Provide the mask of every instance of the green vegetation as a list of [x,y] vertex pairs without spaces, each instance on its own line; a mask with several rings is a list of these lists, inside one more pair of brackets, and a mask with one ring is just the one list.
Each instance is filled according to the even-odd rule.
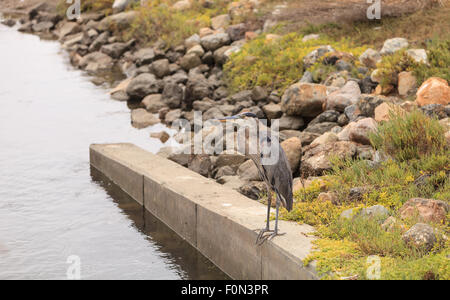
[[371,135],[371,140],[376,149],[380,149],[396,158],[397,160],[402,161],[414,159],[418,159],[423,156],[435,153],[441,153],[447,143],[444,136],[444,129],[436,119],[431,119],[419,111],[416,110],[403,117],[398,113],[391,112],[391,120],[380,125],[376,133]]
[[302,77],[304,70],[303,58],[309,53],[322,45],[330,45],[337,50],[350,53],[357,57],[364,52],[367,47],[358,47],[346,39],[335,41],[324,36],[318,40],[302,41],[303,35],[295,33],[291,33],[274,40],[268,40],[265,35],[259,37],[246,44],[241,51],[233,55],[229,61],[225,64],[224,69],[227,81],[231,90],[236,91],[246,89],[250,89],[256,86],[261,86],[282,92],[289,86],[297,81]]
[[381,84],[384,86],[391,84],[395,84],[398,74],[403,71],[412,71],[417,80],[419,85],[424,81],[430,77],[440,77],[450,81],[450,73],[449,69],[450,61],[450,38],[445,40],[437,39],[427,42],[427,48],[429,64],[415,62],[411,57],[407,55],[406,50],[402,50],[397,52],[392,55],[385,56],[377,66],[379,70],[379,75],[382,79]]
[[182,44],[185,39],[193,34],[198,32],[200,28],[210,26],[211,17],[225,13],[229,1],[223,1],[215,0],[213,5],[206,9],[199,1],[192,1],[192,8],[182,11],[175,11],[168,8],[176,2],[175,0],[166,1],[158,0],[148,0],[145,6],[135,8],[138,12],[138,16],[132,24],[130,29],[121,33],[124,39],[136,38],[141,44],[150,44],[160,39],[164,41],[168,47]]
[[[296,193],[294,207],[291,213],[283,210],[282,218],[316,226],[318,239],[315,243],[316,249],[305,262],[316,261],[318,270],[325,280],[358,275],[358,279],[367,279],[367,258],[373,254],[381,258],[381,279],[450,279],[450,271],[447,257],[450,253],[449,241],[440,240],[427,255],[422,249],[409,246],[400,238],[404,230],[415,224],[414,220],[401,220],[402,225],[394,226],[392,230],[386,231],[379,225],[382,220],[355,217],[352,221],[339,218],[342,211],[349,208],[361,208],[379,204],[388,208],[393,216],[397,217],[397,210],[409,199],[415,197],[431,198],[450,202],[450,150],[443,139],[443,130],[437,121],[429,118],[417,110],[406,115],[398,113],[391,115],[391,119],[380,126],[378,132],[372,135],[373,144],[393,157],[375,167],[362,160],[333,161],[334,167],[324,178],[324,182],[317,181]],[[334,204],[329,201],[318,201],[318,195],[325,191],[334,193],[337,199]],[[439,231],[449,235],[449,230],[450,215],[443,224],[433,224]],[[362,186],[363,193],[357,199],[351,198],[350,189]]]

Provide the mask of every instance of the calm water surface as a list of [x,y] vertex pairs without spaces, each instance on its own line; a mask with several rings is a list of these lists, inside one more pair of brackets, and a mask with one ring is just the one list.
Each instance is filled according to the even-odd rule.
[[133,129],[130,124],[130,112],[125,103],[111,100],[106,89],[93,85],[88,77],[69,65],[67,55],[61,52],[58,42],[41,41],[38,37],[19,33],[14,29],[0,26],[0,279],[65,279],[68,268],[67,257],[75,255],[81,259],[81,279],[223,279],[227,277],[205,258],[152,216],[146,213],[118,188],[96,171],[90,169],[88,147],[92,143],[130,142],[155,153],[162,145],[158,140],[149,138],[149,132],[163,129],[162,124],[146,130]]

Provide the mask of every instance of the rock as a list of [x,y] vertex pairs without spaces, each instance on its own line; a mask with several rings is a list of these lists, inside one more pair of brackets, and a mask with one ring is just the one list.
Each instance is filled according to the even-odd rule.
[[448,213],[450,206],[449,204],[443,201],[433,199],[415,198],[411,198],[400,208],[399,213],[401,218],[404,219],[418,217],[418,221],[422,222],[426,222],[445,223],[447,213]]
[[193,108],[195,111],[199,111],[204,112],[208,110],[216,105],[215,101],[212,100],[208,98],[204,98],[203,100],[198,100],[193,102]]
[[181,59],[180,64],[183,69],[187,71],[196,67],[202,64],[202,62],[199,56],[195,53],[194,53],[190,52],[192,53],[188,53]]
[[285,130],[298,130],[303,127],[305,123],[303,119],[304,118],[293,116],[284,115],[280,118],[279,123],[279,129],[280,131]]
[[246,159],[244,155],[230,151],[225,151],[220,154],[219,154],[216,162],[215,165],[217,168],[224,166],[234,166],[241,165]]
[[292,137],[282,142],[281,145],[285,153],[290,165],[292,173],[295,173],[299,167],[302,154],[302,146],[301,141],[300,139],[296,137]]
[[151,63],[155,58],[155,52],[153,48],[142,48],[135,52],[133,56],[134,60],[137,65],[138,66],[145,65]]
[[[320,134],[308,132],[299,132],[298,136],[302,142],[302,146],[306,146],[312,144],[310,143],[316,139],[316,138],[320,136]],[[286,134],[286,130],[282,132]],[[298,131],[291,131],[294,132],[298,133]],[[296,134],[295,136],[297,136]]]
[[[181,109],[173,109],[175,110],[171,110],[165,114],[164,119],[165,123],[169,125],[173,125],[173,123],[181,118]],[[161,111],[160,112],[161,114]]]
[[375,115],[375,109],[381,104],[390,100],[387,97],[378,95],[366,95],[362,94],[360,99],[358,105],[360,112],[362,116],[371,117],[373,118]]
[[425,49],[408,49],[406,52],[408,56],[412,58],[415,61],[419,63],[423,63],[426,64],[428,63],[428,59],[427,54]]
[[200,42],[204,49],[211,51],[213,51],[230,43],[231,42],[230,38],[227,33],[215,33],[201,38]]
[[111,97],[116,100],[123,101],[128,101],[129,99],[127,92],[126,94],[126,89],[131,81],[131,78],[127,78],[118,85],[113,89],[110,92]]
[[305,117],[315,117],[320,114],[323,110],[323,106],[326,101],[327,94],[325,85],[305,83],[298,83],[289,87],[284,94],[282,98],[282,110],[288,115],[300,116]]
[[377,85],[377,83],[372,81],[370,76],[366,76],[366,77],[362,79],[360,86],[361,92],[364,94],[371,94],[376,87]]
[[404,233],[402,237],[405,242],[413,245],[417,247],[423,248],[428,251],[432,249],[437,240],[434,229],[429,225],[421,223],[418,223],[413,226],[405,233]]
[[189,78],[187,83],[186,86],[186,100],[192,101],[197,100],[203,99],[206,97],[210,98],[212,94],[213,90],[212,86],[211,86],[206,78],[201,74],[190,74],[188,78]]
[[263,87],[257,86],[252,90],[252,95],[251,97],[253,101],[257,102],[266,100],[268,96],[267,90]]
[[190,48],[189,49],[186,54],[190,54],[193,53],[200,58],[201,57],[205,54],[205,51],[200,44],[196,44]]
[[2,24],[9,27],[12,27],[16,25],[16,21],[13,19],[7,19],[5,20],[4,20],[0,23]]
[[95,73],[100,71],[107,70],[111,68],[113,64],[113,59],[109,56],[103,53],[99,52],[93,52],[89,54],[88,54],[81,59],[79,65],[82,68],[89,72]]
[[347,117],[349,121],[356,121],[361,115],[361,111],[359,110],[359,106],[355,104],[348,106],[345,108],[344,113]]
[[313,83],[314,80],[313,79],[312,73],[308,71],[305,71],[303,74],[302,78],[300,79],[299,83]]
[[361,92],[358,84],[354,81],[348,81],[342,88],[332,93],[327,97],[326,102],[326,110],[335,110],[341,112],[343,112],[348,105],[357,104],[361,96]]
[[181,0],[179,1],[178,1],[172,5],[172,9],[176,10],[177,11],[183,11],[191,8],[192,6],[191,1],[189,0]]
[[389,210],[384,207],[385,206],[379,205],[375,205],[373,206],[360,209],[362,210],[349,209],[342,212],[340,216],[341,219],[352,219],[355,217],[362,217],[366,219],[375,218],[380,219],[384,221],[385,220],[389,217]]
[[308,68],[317,62],[319,58],[323,57],[326,53],[337,51],[332,47],[328,45],[324,46],[321,46],[314,50],[308,54],[303,58],[303,62],[306,70]]
[[405,113],[405,112],[400,106],[392,104],[389,104],[384,102],[375,108],[375,121],[377,122],[381,122],[390,120],[390,114],[393,113]]
[[349,192],[348,198],[353,201],[358,201],[362,200],[363,196],[367,191],[367,188],[365,187],[354,187],[350,189]]
[[228,27],[226,31],[232,41],[236,41],[241,40],[245,38],[245,34],[247,30],[247,26],[243,23],[239,23],[241,24],[232,25]]
[[339,202],[337,194],[333,192],[323,192],[319,194],[317,198],[317,201],[322,202],[331,202],[331,203],[336,205],[340,203]]
[[221,28],[225,28],[228,27],[231,21],[231,19],[229,15],[227,14],[222,14],[224,15],[219,15],[215,17],[211,18],[211,27],[215,30],[217,30]]
[[170,74],[170,63],[168,59],[160,59],[155,61],[151,64],[150,68],[153,74],[155,74],[158,78],[162,78]]
[[144,109],[140,108],[138,109],[132,110],[131,115],[131,122],[133,127],[140,129],[144,128],[160,123],[160,120],[151,113],[148,112]]
[[332,110],[327,110],[322,113],[315,118],[308,124],[309,126],[314,125],[319,123],[330,122],[337,122],[338,120],[339,114],[340,116],[339,112]]
[[309,35],[305,35],[302,39],[302,42],[306,42],[312,40],[316,40],[320,38],[320,35],[318,34],[307,34]]
[[203,120],[206,121],[206,120],[219,119],[224,117],[223,113],[221,112],[219,108],[215,107],[213,107],[209,109],[203,114]]
[[115,43],[107,45],[102,46],[100,51],[110,56],[111,57],[116,59],[121,57],[126,50],[128,49],[129,45],[125,43],[122,43],[118,42],[120,43]]
[[222,166],[224,167],[217,168],[216,172],[215,170],[215,174],[214,178],[217,178],[215,179],[225,176],[234,176],[236,175],[236,171],[230,166]]
[[443,105],[439,104],[430,104],[420,107],[420,109],[425,115],[426,115],[430,117],[437,117],[438,119],[442,119],[447,117],[447,114]]
[[407,96],[415,93],[417,86],[417,84],[416,79],[412,72],[402,72],[398,74],[398,92],[400,96]]
[[200,45],[200,36],[197,34],[195,34],[185,40],[184,44],[187,50],[188,49],[189,49],[196,45]]
[[169,82],[164,87],[162,95],[162,100],[168,107],[172,109],[179,108],[181,105],[185,97],[185,93],[184,86],[175,83]]
[[205,177],[209,177],[210,171],[211,171],[212,163],[210,158],[209,155],[202,154],[200,155],[195,155],[193,159],[188,163],[188,168],[193,171]]
[[281,105],[272,103],[264,106],[263,105],[263,110],[269,120],[275,119],[279,119],[282,115]]
[[371,145],[370,141],[369,134],[376,131],[377,127],[377,123],[374,119],[370,118],[365,118],[356,122],[354,126],[352,126],[349,132],[349,139],[352,141],[365,145]]
[[315,133],[320,135],[331,130],[334,127],[338,125],[336,122],[325,122],[321,123],[317,123],[312,125],[308,125],[308,126],[304,131],[304,132],[308,132]]
[[357,149],[354,143],[346,141],[338,141],[340,142],[329,143],[321,145],[310,145],[305,148],[304,153],[302,158],[301,167],[302,174],[316,176],[321,176],[324,171],[330,170],[332,166],[329,159],[332,155],[338,157],[341,159],[352,158],[356,153]]
[[113,11],[113,13],[118,13],[124,11],[125,9],[131,1],[132,0],[115,0],[112,7]]
[[162,99],[162,95],[160,94],[152,94],[147,96],[143,99],[141,103],[143,104],[147,111],[148,111],[152,113],[157,113],[160,109],[168,107],[168,106]]
[[63,26],[59,29],[58,34],[59,38],[61,39],[69,35],[71,35],[77,33],[81,31],[81,29],[80,25],[76,22],[65,22]]
[[245,183],[237,176],[223,176],[217,180],[218,183],[223,185],[234,190],[239,191],[240,187],[244,185]]
[[262,180],[260,176],[259,172],[256,166],[252,160],[248,160],[241,164],[238,169],[237,173],[240,179],[244,181],[260,181]]
[[254,200],[258,200],[261,196],[266,190],[266,185],[262,182],[249,182],[244,184],[240,187],[238,191],[242,194]]
[[408,41],[404,38],[393,38],[385,41],[382,49],[380,52],[381,55],[387,55],[395,53],[395,52],[408,47],[409,45]]
[[380,70],[378,69],[376,69],[372,71],[370,77],[371,81],[375,83],[380,83],[382,80],[382,78],[380,74]]
[[423,106],[429,104],[437,104],[446,105],[450,104],[450,88],[446,80],[438,77],[431,77],[424,82],[420,87],[417,92],[416,97],[417,95],[416,102],[419,106]]
[[394,90],[394,86],[390,84],[384,85],[384,86],[380,84],[380,85],[377,86],[374,93],[377,95],[388,95]]
[[102,19],[98,25],[98,29],[101,31],[105,31],[112,27],[119,30],[128,28],[137,16],[138,12],[133,10],[131,11],[123,12],[116,14],[111,15]]
[[361,63],[369,68],[376,68],[377,63],[381,61],[381,56],[379,52],[370,48],[369,47],[359,58],[359,60]]
[[139,75],[132,79],[132,80],[128,86],[126,91],[129,96],[133,98],[143,99],[146,96],[150,94],[158,94],[162,86],[162,82],[156,78],[153,74],[145,73]]
[[54,26],[54,23],[49,21],[44,21],[46,22],[35,23],[37,24],[32,25],[32,30],[35,32],[47,32],[51,30]]
[[332,132],[325,132],[325,133],[313,140],[314,141],[310,144],[314,146],[316,145],[319,145],[336,142],[338,141],[338,138],[336,134]]
[[168,139],[169,141],[170,136],[167,132],[163,131],[162,132],[152,133],[149,135],[153,138],[159,139],[163,144],[167,142]]
[[96,37],[89,47],[89,52],[99,51],[103,45],[104,45],[108,42],[109,34],[108,32],[104,32],[102,33]]

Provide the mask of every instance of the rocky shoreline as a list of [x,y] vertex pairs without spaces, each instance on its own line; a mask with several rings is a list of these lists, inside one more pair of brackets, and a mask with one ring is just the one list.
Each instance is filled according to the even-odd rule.
[[[184,44],[168,48],[161,40],[151,47],[140,47],[134,39],[123,42],[113,33],[113,29],[129,27],[136,15],[136,11],[122,11],[109,16],[96,12],[82,14],[78,21],[66,21],[53,11],[53,7],[44,2],[29,10],[26,18],[21,18],[19,31],[37,34],[46,37],[55,37],[70,54],[71,64],[95,76],[116,66],[126,78],[110,91],[112,99],[131,102],[135,108],[131,112],[131,124],[137,128],[144,128],[159,123],[170,125],[177,119],[186,119],[193,127],[194,111],[202,112],[204,121],[233,115],[245,111],[254,112],[259,118],[271,120],[279,119],[281,144],[287,155],[294,177],[294,192],[304,188],[300,178],[304,176],[306,187],[332,168],[330,157],[361,159],[374,166],[388,158],[371,146],[369,133],[376,131],[378,124],[388,120],[390,111],[410,112],[417,108],[429,116],[435,116],[446,129],[446,139],[450,145],[450,88],[446,80],[439,78],[428,78],[419,88],[413,74],[409,72],[394,73],[396,85],[382,85],[376,66],[383,56],[391,55],[404,48],[413,61],[427,63],[427,53],[425,49],[409,49],[408,40],[401,38],[388,39],[381,50],[368,49],[357,59],[351,54],[338,51],[329,45],[320,46],[303,58],[305,66],[310,66],[322,59],[339,70],[320,82],[314,82],[312,74],[306,71],[300,80],[288,88],[283,94],[260,87],[231,94],[224,79],[223,64],[248,41],[263,33],[263,28],[251,32],[245,23],[231,25],[230,20],[239,7],[230,7],[229,13],[212,18],[211,28],[202,28],[199,33],[187,38]],[[265,185],[261,182],[256,167],[241,154],[225,152],[217,155],[197,154],[184,154],[178,148],[164,147],[159,154],[256,200],[265,192]],[[411,200],[405,206],[436,207],[435,200],[421,201]],[[170,138],[165,131],[151,136],[165,142]],[[356,67],[361,74],[368,74],[362,79],[352,77],[350,71]],[[448,204],[440,200],[438,212],[448,212]],[[429,232],[429,228],[420,225],[412,231]],[[368,215],[381,213],[387,215],[383,209],[374,208]],[[266,41],[276,41],[278,35],[266,34]],[[185,136],[181,133],[174,136],[175,141],[182,143]],[[16,20],[8,19],[2,23],[8,26],[15,26]],[[322,192],[321,197],[332,201],[333,196]],[[317,35],[308,35],[304,39],[318,39]],[[418,237],[410,233],[405,239]],[[343,216],[352,215],[347,211]]]

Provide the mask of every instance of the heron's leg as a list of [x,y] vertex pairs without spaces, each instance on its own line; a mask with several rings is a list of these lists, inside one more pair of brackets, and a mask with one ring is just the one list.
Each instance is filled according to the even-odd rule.
[[277,197],[276,207],[276,211],[275,226],[273,233],[268,236],[267,235],[267,240],[271,240],[273,238],[278,235],[283,235],[286,233],[279,233],[278,230],[278,224],[279,210],[280,200],[279,202]]
[[270,232],[270,211],[272,198],[272,194],[270,189],[271,188],[267,187],[268,196],[267,215],[266,227],[260,230],[255,243],[261,245],[264,241],[265,240],[263,237],[266,232]]

